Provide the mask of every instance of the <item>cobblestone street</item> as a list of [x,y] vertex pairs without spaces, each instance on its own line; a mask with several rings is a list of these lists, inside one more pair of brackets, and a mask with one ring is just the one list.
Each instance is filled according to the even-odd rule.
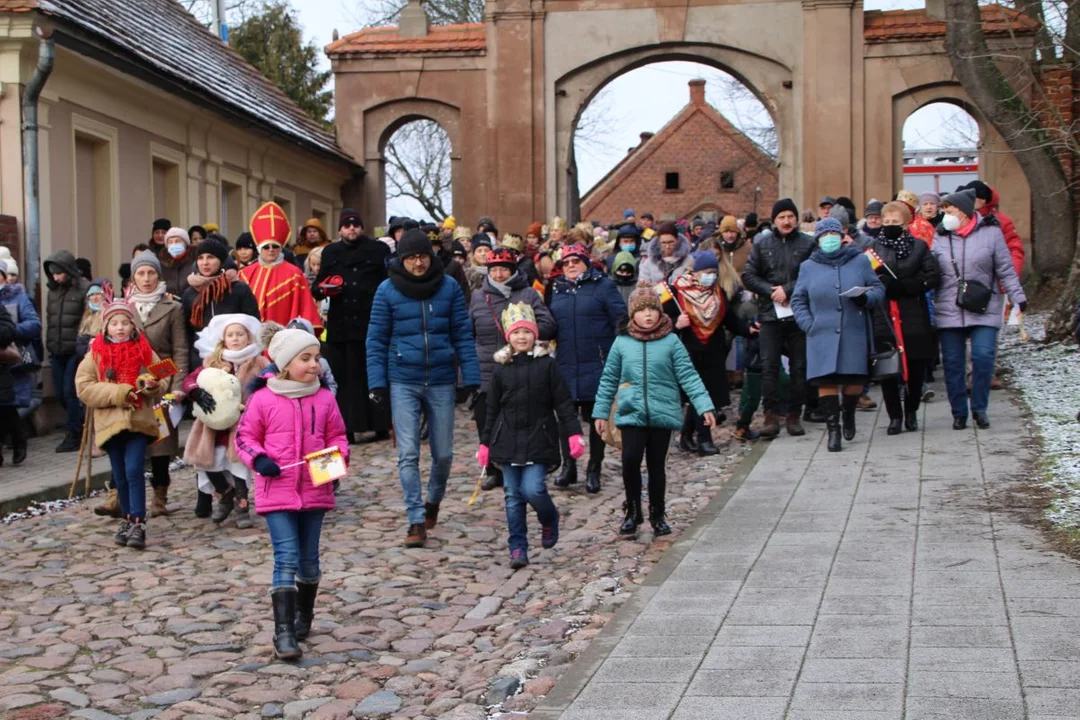
[[563,518],[560,544],[551,552],[539,549],[539,525],[530,518],[531,566],[514,574],[508,567],[502,490],[484,494],[472,508],[466,505],[474,483],[475,427],[459,412],[454,469],[442,515],[424,550],[402,548],[405,523],[395,457],[389,443],[354,447],[352,473],[338,492],[338,509],[327,517],[322,544],[323,583],[316,607],[316,623],[299,666],[272,661],[269,585],[273,554],[263,525],[244,531],[194,518],[193,471],[174,472],[169,517],[150,519],[147,550],[140,552],[113,546],[114,521],[92,515],[95,498],[54,513],[0,526],[0,631],[0,716],[11,719],[70,717],[101,719],[120,717],[318,718],[375,717],[478,719],[509,694],[502,711],[531,710],[717,491],[747,448],[730,440],[730,425],[714,432],[723,453],[707,460],[672,449],[669,467],[669,517],[675,534],[652,543],[647,524],[637,542],[620,541],[615,531],[621,516],[622,494],[616,458],[606,460],[602,494],[587,496],[581,483],[569,491],[551,489]]

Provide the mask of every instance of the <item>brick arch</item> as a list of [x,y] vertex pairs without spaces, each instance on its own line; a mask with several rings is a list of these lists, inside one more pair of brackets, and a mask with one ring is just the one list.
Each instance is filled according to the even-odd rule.
[[461,113],[460,108],[447,102],[423,98],[403,98],[378,104],[363,111],[364,144],[365,155],[363,159],[366,175],[364,186],[365,205],[373,226],[385,223],[386,189],[385,160],[384,152],[386,145],[397,130],[406,125],[417,120],[430,120],[437,123],[448,135],[451,148],[451,175],[452,203],[456,202],[457,194],[454,189],[462,189],[465,175],[462,163],[461,150],[463,144]]
[[795,188],[797,163],[795,154],[799,115],[794,103],[782,100],[793,80],[793,71],[777,61],[742,49],[706,43],[678,42],[630,48],[586,63],[562,75],[554,84],[554,157],[549,157],[549,163],[553,163],[553,171],[549,176],[549,205],[554,204],[560,215],[576,217],[579,198],[571,181],[574,129],[581,114],[595,96],[609,83],[618,77],[646,65],[669,61],[686,61],[700,63],[731,74],[752,92],[762,103],[772,118],[778,134],[781,196]]

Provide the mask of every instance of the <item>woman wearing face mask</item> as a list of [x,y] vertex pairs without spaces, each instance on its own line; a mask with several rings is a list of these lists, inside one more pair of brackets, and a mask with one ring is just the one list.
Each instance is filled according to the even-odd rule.
[[178,227],[173,227],[168,230],[165,237],[165,246],[158,256],[161,267],[161,279],[165,282],[167,290],[174,298],[181,298],[188,285],[188,278],[194,270],[194,255],[191,251],[191,241],[187,231]]
[[[843,227],[836,219],[829,217],[818,222],[816,234],[817,246],[809,258],[801,264],[791,303],[797,325],[806,333],[807,380],[818,389],[820,409],[825,413],[828,432],[828,451],[835,452],[841,450],[840,394],[843,393],[843,437],[850,441],[855,436],[855,408],[869,375],[869,357],[871,350],[870,322],[868,312],[882,303],[886,292],[866,256],[856,246],[842,244]],[[842,293],[858,288],[861,294],[844,298]]]
[[[971,415],[980,429],[991,426],[987,412],[996,351],[997,334],[1002,324],[1002,297],[998,287],[1003,286],[1011,302],[1024,312],[1027,303],[1001,229],[993,213],[985,215],[976,212],[974,190],[968,190],[943,197],[944,213],[933,248],[941,273],[941,283],[935,299],[934,316],[940,342],[945,379],[956,431],[964,429],[967,423],[969,401],[966,383],[966,356],[969,341],[972,367],[970,402]],[[980,288],[989,296],[985,306],[977,302]],[[966,302],[960,303],[961,279],[965,285]]]
[[[157,257],[148,251],[139,254],[132,261],[132,283],[126,298],[127,304],[133,307],[146,338],[157,357],[163,360],[171,358],[180,372],[163,382],[163,393],[176,393],[178,402],[184,398],[181,388],[188,371],[190,355],[187,339],[186,321],[181,304],[168,293]],[[178,432],[173,428],[168,438],[152,445],[148,453],[151,458],[153,497],[151,501],[151,513],[155,516],[166,514],[168,488],[170,484],[169,465],[178,450]],[[212,507],[207,501],[204,515],[208,517]]]
[[[930,317],[927,291],[937,289],[941,278],[938,263],[926,243],[912,236],[909,231],[910,215],[905,204],[891,201],[881,209],[882,224],[879,235],[869,246],[884,264],[876,271],[887,292],[884,312],[874,312],[874,334],[876,347],[895,344],[903,348],[903,378],[889,378],[881,382],[885,404],[890,420],[887,431],[889,435],[899,434],[904,426],[911,432],[918,429],[917,412],[919,408],[923,383],[928,367],[937,353],[936,336]],[[901,404],[900,382],[906,383],[905,398]]]
[[[725,362],[728,351],[725,328],[736,335],[747,335],[748,329],[733,310],[732,303],[737,303],[741,288],[737,275],[728,263],[719,261],[714,251],[704,250],[692,254],[692,271],[686,272],[669,285],[673,297],[664,303],[664,309],[672,318],[694,366],[701,378],[717,412],[731,403]],[[679,445],[685,451],[707,456],[720,453],[712,441],[711,430],[692,406],[688,405],[682,426]],[[717,417],[718,423],[724,419],[721,412]]]

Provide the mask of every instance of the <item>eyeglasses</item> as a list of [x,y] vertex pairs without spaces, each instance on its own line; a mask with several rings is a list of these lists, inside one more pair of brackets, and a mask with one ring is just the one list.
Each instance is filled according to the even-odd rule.
[[405,256],[402,261],[409,262],[417,262],[424,258],[431,257],[427,254],[412,254],[414,255]]
[[264,244],[261,249],[280,250],[282,246],[278,244]]
[[354,227],[358,228],[362,227],[362,223],[358,220],[353,219],[345,220],[341,223],[342,227]]
[[563,260],[564,265],[573,265],[577,264],[584,265],[584,263],[582,259],[576,256],[572,256],[567,258]]

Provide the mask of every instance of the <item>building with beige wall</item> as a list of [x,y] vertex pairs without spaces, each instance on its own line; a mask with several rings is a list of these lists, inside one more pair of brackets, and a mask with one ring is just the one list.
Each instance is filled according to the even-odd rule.
[[[362,169],[338,145],[332,133],[313,120],[247,62],[171,0],[0,0],[0,213],[16,217],[23,225],[25,200],[22,154],[21,104],[23,91],[38,65],[40,29],[52,34],[56,58],[39,99],[40,258],[64,247],[91,260],[95,275],[113,277],[136,244],[148,240],[153,219],[166,216],[178,227],[214,221],[232,242],[246,229],[250,215],[263,201],[276,200],[287,212],[295,230],[312,215],[333,226],[344,188],[361,177]],[[26,238],[12,251],[22,266],[27,254]]]

